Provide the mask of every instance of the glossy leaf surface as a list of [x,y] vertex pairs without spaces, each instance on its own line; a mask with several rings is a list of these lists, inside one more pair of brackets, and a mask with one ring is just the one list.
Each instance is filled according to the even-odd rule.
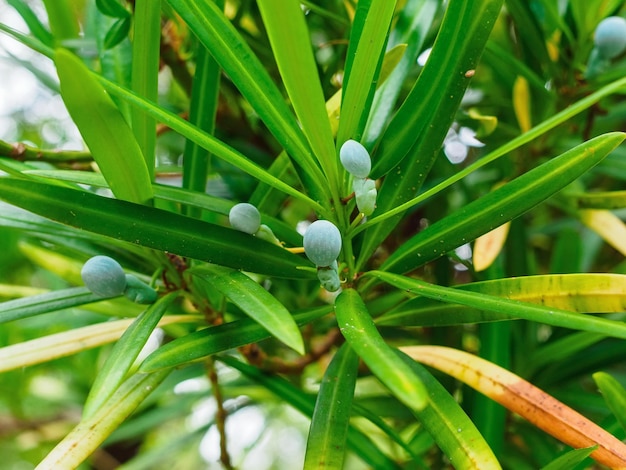
[[297,268],[309,264],[307,260],[277,246],[232,229],[185,217],[165,211],[118,200],[96,196],[89,193],[36,182],[0,178],[0,198],[18,206],[64,224],[135,244],[239,269],[282,277],[313,278],[314,274]]

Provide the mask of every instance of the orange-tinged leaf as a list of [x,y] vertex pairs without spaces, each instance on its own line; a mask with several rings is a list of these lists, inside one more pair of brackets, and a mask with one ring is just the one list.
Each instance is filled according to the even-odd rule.
[[473,251],[473,265],[476,272],[482,271],[488,268],[495,260],[501,251],[506,241],[510,225],[510,221],[502,225],[483,235],[476,239]]
[[596,461],[612,468],[626,469],[626,445],[597,425],[569,407],[518,376],[488,361],[468,353],[451,348],[436,346],[408,346],[400,349],[415,360],[430,366],[456,378],[531,422],[533,424],[566,444],[576,448],[599,446],[590,456]]

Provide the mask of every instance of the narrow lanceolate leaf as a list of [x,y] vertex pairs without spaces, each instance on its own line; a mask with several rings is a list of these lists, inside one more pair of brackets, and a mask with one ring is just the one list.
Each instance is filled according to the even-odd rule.
[[336,300],[335,308],[338,324],[344,337],[373,373],[400,401],[410,408],[416,410],[421,410],[428,406],[428,393],[421,381],[413,372],[409,366],[400,359],[394,351],[385,341],[377,330],[364,302],[357,291],[353,289],[346,289],[340,293]]
[[464,207],[450,215],[434,223],[410,239],[385,261],[381,269],[396,272],[406,272],[429,262],[522,214],[551,196],[583,174],[598,163],[624,141],[626,134],[619,132],[613,132],[596,137],[556,157]]
[[330,189],[338,190],[338,164],[329,120],[325,108],[325,101],[313,52],[310,34],[307,27],[300,1],[295,0],[259,0],[258,4],[282,79],[293,108],[312,149],[331,183]]
[[209,51],[243,95],[250,103],[268,128],[302,170],[301,177],[311,185],[312,194],[316,200],[328,200],[322,172],[313,157],[306,138],[298,126],[295,117],[285,102],[283,97],[260,61],[223,13],[212,0],[167,0],[173,9],[182,17],[189,27]]
[[574,201],[581,209],[604,209],[608,210],[626,208],[626,191],[620,191],[597,192],[587,193],[570,193],[566,194],[567,198]]
[[528,420],[533,424],[566,444],[576,448],[584,448],[598,445],[598,449],[591,453],[591,457],[598,462],[613,468],[626,468],[626,445],[597,425],[566,405],[509,371],[476,356],[455,349],[438,346],[409,346],[400,349],[417,361],[439,370],[454,377]]
[[[386,214],[390,210],[415,197],[425,180],[440,151],[444,139],[457,111],[470,80],[465,73],[475,69],[502,5],[503,0],[450,0],[431,54],[415,85],[385,131],[372,155],[372,179],[387,174],[380,188],[374,217]],[[364,265],[401,219],[401,213],[389,218],[386,223],[371,227],[366,231],[356,268]]]
[[412,360],[404,354],[397,353],[423,382],[429,393],[430,406],[416,412],[417,417],[456,469],[494,470],[502,469],[493,452],[470,418],[466,414],[457,402],[443,386],[422,366]]
[[149,337],[161,319],[170,304],[178,297],[178,293],[174,292],[163,297],[153,304],[144,312],[136,318],[113,348],[110,354],[95,380],[92,386],[83,410],[83,418],[90,418],[108,400],[122,383]]
[[[617,274],[587,273],[576,274],[526,276],[471,283],[455,286],[457,290],[475,292],[507,299],[538,304],[548,307],[555,308],[581,313],[605,313],[626,311],[626,276]],[[452,304],[421,297],[416,297],[405,302],[377,319],[377,325],[406,325],[437,326],[495,320],[510,318],[508,314],[501,312],[482,312],[468,306]]]
[[377,74],[379,73],[390,23],[393,16],[396,2],[391,0],[370,0],[358,4],[356,14],[352,28],[346,66],[345,83],[342,100],[341,111],[337,140],[340,145],[348,139],[360,140],[368,117],[376,86]]
[[90,193],[37,182],[0,177],[0,198],[14,205],[61,223],[84,230],[143,246],[238,269],[281,277],[314,278],[314,273],[299,269],[299,266],[310,265],[308,261],[280,247],[236,230],[190,218],[162,210],[105,197],[100,197]]
[[[116,341],[134,320],[128,319],[96,324],[46,336],[4,347],[0,349],[0,372],[3,372],[46,362],[59,358],[68,356],[92,348]],[[198,316],[189,315],[165,316],[158,325],[163,326],[176,323],[195,323],[201,320]]]
[[[152,372],[156,370],[183,365],[217,353],[264,340],[272,335],[257,322],[248,318],[243,319],[231,322],[197,331],[176,339],[162,346],[145,359],[139,368],[140,372]],[[324,306],[302,313],[293,315],[297,325],[304,325],[331,312],[329,306]]]
[[75,287],[46,293],[12,300],[0,303],[0,323],[2,323],[68,308],[74,307],[98,301],[102,298],[95,295],[85,287]]
[[372,271],[367,275],[372,275],[397,288],[442,302],[464,305],[475,309],[489,311],[507,315],[509,319],[523,319],[561,327],[604,334],[608,336],[626,339],[626,324],[620,322],[572,312],[551,307],[522,302],[484,294],[446,287],[439,286],[422,281],[394,274],[377,271]]
[[[189,116],[189,121],[210,134],[214,133],[217,108],[219,100],[219,91],[221,71],[217,63],[202,44],[198,44],[196,54],[196,69],[194,74]],[[208,175],[211,171],[212,156],[204,149],[192,141],[187,139],[184,150],[183,161],[183,188],[189,189],[205,194]],[[184,206],[184,214],[199,218],[201,213],[198,209]]]
[[[244,363],[228,355],[216,357],[223,363],[238,370],[247,377],[279,397],[285,403],[290,405],[307,416],[312,416],[314,412],[314,401],[312,396],[304,392],[282,377],[266,373],[259,369]],[[400,466],[393,460],[380,450],[376,443],[372,442],[366,435],[354,427],[350,425],[347,439],[349,446],[370,468],[390,470],[400,470]]]
[[584,448],[572,450],[562,455],[547,465],[541,468],[541,470],[571,470],[586,459],[593,451],[597,449],[597,445],[589,448]]
[[36,470],[69,469],[78,468],[80,464],[90,456],[104,441],[168,375],[171,370],[167,370],[148,374],[135,374],[125,382],[97,413],[88,419],[81,421],[45,458],[36,468]]
[[87,67],[73,53],[59,48],[55,53],[54,59],[60,81],[62,98],[73,120],[76,124],[108,184],[117,198],[143,204],[150,202],[152,198],[151,180],[142,152],[130,128],[124,118],[102,86]]
[[355,352],[345,343],[334,357],[324,375],[318,395],[309,430],[304,466],[304,470],[325,469],[343,470],[343,466],[346,448],[346,441],[351,411],[351,407],[356,382],[359,359]]
[[593,374],[593,378],[601,392],[606,403],[609,408],[618,421],[622,429],[626,430],[626,389],[612,376],[604,372],[598,372]]
[[[131,81],[132,89],[139,95],[151,101],[156,102],[158,97],[158,81],[160,53],[161,21],[161,2],[150,0],[136,0],[134,4],[134,19],[132,72]],[[147,168],[153,181],[154,177],[156,137],[156,120],[137,108],[131,109],[132,129],[144,156]]]
[[613,213],[607,210],[587,209],[579,211],[579,217],[583,223],[599,235],[614,248],[619,251],[622,255],[626,256],[626,226],[622,220]]
[[301,334],[296,323],[291,314],[279,301],[260,285],[242,272],[216,266],[193,268],[193,274],[206,281],[237,306],[245,313],[256,321],[278,339],[301,354],[304,354],[304,346]]

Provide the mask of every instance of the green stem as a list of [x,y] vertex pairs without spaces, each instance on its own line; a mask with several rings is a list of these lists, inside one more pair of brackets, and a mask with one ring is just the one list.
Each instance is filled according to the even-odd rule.
[[0,140],[0,156],[6,157],[20,161],[42,161],[52,163],[63,163],[92,162],[93,158],[89,152],[85,151],[60,150],[42,149],[22,143],[17,143],[11,144]]

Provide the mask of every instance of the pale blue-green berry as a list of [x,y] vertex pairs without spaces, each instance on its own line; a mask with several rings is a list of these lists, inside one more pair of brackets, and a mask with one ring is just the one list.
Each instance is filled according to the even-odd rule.
[[157,299],[158,295],[155,289],[146,284],[133,275],[127,273],[126,278],[127,285],[124,294],[128,299],[136,303],[143,304],[149,304],[154,303]]
[[354,140],[347,140],[342,146],[339,153],[341,162],[344,168],[353,176],[359,178],[366,178],[369,174],[371,170],[371,158],[366,148],[358,142]]
[[317,220],[308,227],[303,238],[304,251],[308,258],[318,267],[326,267],[335,262],[340,253],[342,245],[341,235],[339,229],[332,223],[326,220]]
[[81,272],[81,277],[86,287],[96,296],[105,298],[119,296],[123,294],[126,288],[127,283],[125,274],[123,269],[119,263],[113,259],[107,256],[98,255],[91,258],[83,265]]
[[330,266],[326,267],[319,267],[317,271],[317,275],[321,285],[325,289],[330,292],[335,292],[339,289],[341,284],[338,273],[338,265],[336,261]]
[[247,203],[239,203],[232,207],[229,213],[229,221],[232,227],[240,231],[250,234],[254,234],[260,229],[261,217],[259,211],[254,205]]
[[374,212],[376,205],[377,193],[375,181],[370,179],[363,179],[355,178],[353,182],[353,188],[355,195],[356,203],[358,210],[366,216],[370,215]]
[[626,49],[626,19],[616,16],[606,18],[599,23],[595,31],[594,38],[595,47],[602,58],[607,59],[612,59],[624,52]]

